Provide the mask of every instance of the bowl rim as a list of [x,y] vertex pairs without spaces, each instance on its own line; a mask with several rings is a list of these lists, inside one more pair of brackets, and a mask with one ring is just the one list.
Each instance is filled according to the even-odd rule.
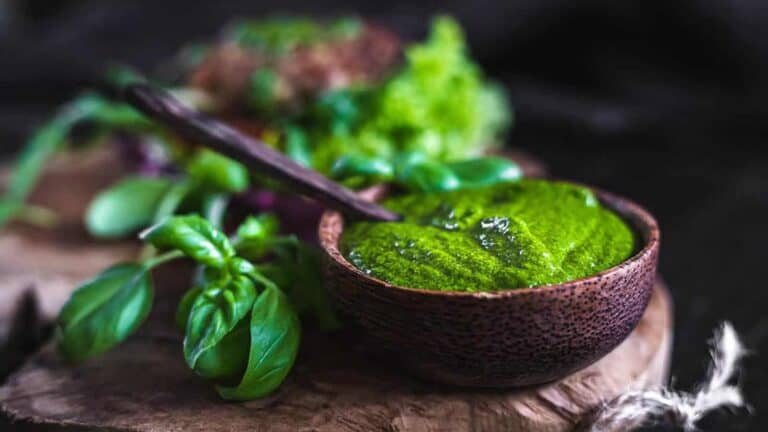
[[[552,181],[590,188],[595,193],[599,201],[631,227],[643,242],[643,246],[627,259],[613,266],[592,275],[560,283],[530,287],[504,288],[493,291],[445,291],[433,289],[415,288],[396,285],[364,273],[345,258],[339,247],[339,241],[344,229],[345,218],[340,212],[333,210],[325,210],[321,215],[318,226],[319,243],[324,253],[340,265],[360,277],[382,287],[416,295],[459,298],[489,299],[540,294],[572,289],[591,282],[596,282],[608,275],[619,272],[649,258],[659,248],[660,238],[660,230],[657,222],[650,212],[632,200],[590,185],[572,181],[553,179],[542,179],[546,181]],[[363,190],[358,193],[374,200],[382,198],[390,190],[386,184],[379,184]],[[334,242],[322,234],[335,225],[325,223],[330,218],[340,218],[341,228]]]

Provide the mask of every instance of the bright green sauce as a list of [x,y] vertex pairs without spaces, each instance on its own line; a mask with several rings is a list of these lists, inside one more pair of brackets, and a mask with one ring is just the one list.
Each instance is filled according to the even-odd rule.
[[353,264],[366,273],[399,286],[448,291],[495,291],[501,289],[531,287],[563,282],[589,276],[616,265],[630,257],[634,250],[634,237],[630,228],[615,214],[602,206],[590,190],[569,184],[539,180],[523,180],[482,189],[431,194],[414,194],[391,198],[382,203],[387,207],[406,216],[403,222],[391,223],[358,222],[346,228],[341,240],[342,253]]

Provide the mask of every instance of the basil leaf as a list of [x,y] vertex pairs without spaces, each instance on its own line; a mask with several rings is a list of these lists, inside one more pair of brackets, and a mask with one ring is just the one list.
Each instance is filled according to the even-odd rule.
[[269,111],[275,107],[275,94],[278,82],[278,77],[274,71],[268,68],[262,67],[253,72],[249,78],[249,91],[247,95],[247,100],[252,109]]
[[202,149],[192,158],[187,167],[187,171],[191,177],[197,180],[205,186],[225,192],[238,193],[245,191],[249,185],[249,176],[247,168],[243,165],[218,153],[206,149]]
[[366,96],[365,92],[349,88],[324,91],[318,98],[311,109],[311,114],[314,121],[323,125],[329,125],[332,132],[338,134],[345,134],[352,130],[356,122],[360,119],[362,99]]
[[444,165],[436,162],[423,161],[417,163],[407,164],[397,172],[397,182],[405,186],[410,190],[430,193],[431,192],[437,192],[448,191],[458,189],[461,185],[459,178],[455,175],[453,171]]
[[0,228],[15,215],[17,210],[21,207],[35,185],[45,163],[50,156],[57,151],[67,138],[70,126],[67,120],[55,119],[36,132],[27,143],[17,159],[4,196],[2,198],[2,211],[0,211]]
[[82,284],[72,295],[63,308],[58,318],[57,329],[58,347],[62,354],[70,360],[77,361],[102,353],[120,343],[137,329],[147,316],[151,307],[153,296],[153,290],[150,275],[146,269],[139,264],[130,263],[116,265],[106,270],[93,279]]
[[285,128],[285,153],[293,160],[306,167],[311,167],[312,157],[306,133],[300,128],[296,126],[290,125]]
[[279,226],[277,218],[274,214],[268,213],[264,213],[256,216],[248,216],[242,224],[237,228],[236,235],[239,240],[258,241],[271,237],[277,234]]
[[258,282],[262,277],[258,272],[255,266],[249,261],[243,258],[239,257],[233,257],[228,263],[228,267],[230,274],[236,275],[240,275],[249,276]]
[[91,122],[102,128],[140,130],[152,129],[155,125],[154,123],[131,106],[127,104],[106,99],[99,95],[91,93],[87,93],[79,98],[76,102],[76,107],[84,113],[83,120]]
[[228,259],[234,256],[234,250],[227,237],[209,222],[196,214],[186,216],[175,216],[147,230],[141,234],[141,238],[159,249],[179,249],[186,255],[202,264],[217,268],[223,268],[226,264]]
[[237,383],[242,376],[248,362],[250,338],[249,331],[249,320],[247,316],[238,322],[234,329],[228,333],[215,345],[201,354],[196,363],[195,372],[205,378],[214,380],[219,383]]
[[298,243],[289,248],[279,248],[275,253],[276,259],[266,264],[259,265],[259,269],[263,275],[281,288],[289,298],[295,310],[301,317],[310,316],[314,319],[313,325],[324,331],[330,331],[339,327],[340,323],[331,306],[326,292],[323,287],[323,280],[321,272],[321,255],[317,249]]
[[269,394],[281,384],[291,369],[295,361],[299,345],[301,332],[299,320],[288,298],[274,284],[268,284],[253,305],[250,320],[250,348],[247,366],[240,382],[235,386],[218,385],[217,389],[221,397],[227,400],[249,400]]
[[4,204],[4,211],[0,212],[0,227],[15,215],[15,210],[19,209],[37,182],[41,171],[47,159],[62,147],[66,142],[71,129],[81,121],[91,121],[101,128],[110,127],[119,127],[135,129],[151,127],[152,123],[128,105],[110,101],[94,93],[84,93],[62,107],[49,122],[35,132],[27,142],[24,149],[18,157],[6,192],[2,199],[5,202],[16,204]]
[[256,290],[253,282],[249,277],[238,275],[220,286],[207,287],[196,298],[189,314],[184,342],[184,355],[188,365],[200,375],[210,378],[218,374],[214,371],[196,369],[197,362],[201,355],[218,344],[228,333],[232,331],[238,322],[247,315],[256,298]]
[[86,213],[85,224],[90,234],[96,237],[105,238],[119,238],[145,227],[151,223],[159,205],[173,184],[168,179],[147,177],[130,177],[121,181],[102,192],[92,201]]
[[338,159],[331,168],[331,177],[337,179],[345,179],[355,177],[374,177],[381,180],[387,180],[392,178],[394,172],[392,164],[387,160],[379,158],[370,158],[352,155],[345,155]]
[[287,293],[292,302],[296,307],[298,313],[302,314],[306,312],[316,319],[316,326],[323,331],[330,331],[340,327],[340,323],[332,308],[326,291],[323,286],[323,279],[321,271],[321,255],[318,250],[298,243],[293,261],[289,263],[283,263],[282,268],[291,275],[292,279],[289,285],[278,285],[289,287]]
[[23,205],[23,201],[16,200],[8,198],[2,198],[0,201],[0,228],[7,221],[14,217]]
[[186,329],[190,313],[194,303],[203,290],[201,287],[193,287],[184,294],[177,307],[175,318],[177,325],[182,331]]
[[482,158],[450,163],[446,165],[459,179],[462,187],[467,187],[471,188],[487,186],[503,182],[517,180],[522,176],[522,172],[519,166],[514,162],[507,159],[496,157],[486,157]]
[[267,251],[270,244],[270,240],[277,234],[279,226],[277,218],[273,214],[267,213],[256,216],[250,216],[238,227],[235,237],[235,246],[238,252],[249,258],[261,258]]

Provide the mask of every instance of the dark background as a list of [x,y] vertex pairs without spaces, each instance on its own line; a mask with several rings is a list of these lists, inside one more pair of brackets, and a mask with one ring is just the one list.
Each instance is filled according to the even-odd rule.
[[701,429],[716,431],[767,430],[768,378],[763,355],[768,349],[767,245],[768,241],[768,150],[764,141],[768,127],[768,67],[768,3],[762,0],[700,0],[625,2],[610,0],[568,1],[564,0],[368,2],[309,0],[192,2],[186,1],[16,1],[0,2],[0,158],[20,147],[26,134],[45,119],[56,106],[101,77],[105,63],[122,61],[150,74],[184,43],[208,38],[233,16],[283,12],[304,12],[323,15],[351,12],[364,14],[393,27],[406,37],[423,37],[428,17],[438,11],[454,14],[465,26],[474,54],[488,74],[506,84],[516,112],[516,125],[508,137],[509,146],[525,150],[544,160],[556,176],[587,182],[631,197],[648,208],[658,217],[663,233],[661,272],[674,292],[676,321],[673,367],[674,387],[690,390],[706,372],[707,340],[721,320],[732,321],[753,352],[741,377],[754,412],[708,416]]

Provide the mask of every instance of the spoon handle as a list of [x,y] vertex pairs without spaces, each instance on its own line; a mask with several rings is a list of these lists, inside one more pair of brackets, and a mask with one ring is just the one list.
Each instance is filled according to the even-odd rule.
[[145,114],[170,128],[184,137],[245,164],[251,169],[263,175],[277,180],[295,192],[312,198],[331,208],[339,211],[352,218],[382,221],[395,221],[400,219],[399,215],[371,202],[364,200],[352,191],[314,171],[301,165],[279,152],[272,149],[262,142],[239,132],[220,121],[185,106],[165,91],[145,84],[131,84],[122,89],[122,95],[125,101]]

